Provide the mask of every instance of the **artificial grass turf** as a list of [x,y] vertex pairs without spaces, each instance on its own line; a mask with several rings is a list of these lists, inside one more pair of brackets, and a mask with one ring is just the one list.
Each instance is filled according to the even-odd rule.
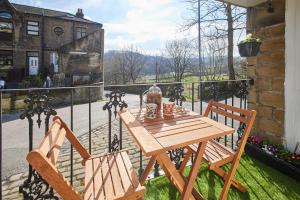
[[[300,200],[300,183],[291,178],[284,175],[276,170],[271,168],[260,162],[246,155],[244,155],[240,161],[235,177],[235,178],[247,188],[247,192],[243,193],[231,186],[227,199],[235,200],[240,199],[245,200],[249,199],[254,200]],[[224,183],[218,175],[208,169],[206,164],[202,164],[195,186],[198,191],[202,194],[205,199],[210,200],[218,200]],[[166,177],[162,176],[151,180],[146,183],[147,193],[145,197],[146,200],[165,200],[169,199],[171,200],[180,199],[180,196],[175,187],[171,185]],[[189,173],[189,168],[186,168],[185,173],[185,177]],[[223,169],[228,170],[229,164]]]

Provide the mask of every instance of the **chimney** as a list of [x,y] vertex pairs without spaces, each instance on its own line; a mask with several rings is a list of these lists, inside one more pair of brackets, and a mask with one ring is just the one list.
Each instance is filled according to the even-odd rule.
[[84,18],[83,10],[80,8],[78,8],[76,15],[76,17],[83,18]]

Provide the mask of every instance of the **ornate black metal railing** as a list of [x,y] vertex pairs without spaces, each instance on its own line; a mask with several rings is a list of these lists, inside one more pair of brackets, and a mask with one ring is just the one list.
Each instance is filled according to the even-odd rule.
[[[106,99],[98,104],[96,109],[92,109],[92,105],[96,101],[95,97],[98,90],[103,90],[103,83],[90,86],[86,86],[65,88],[9,90],[4,90],[0,91],[0,156],[1,163],[0,174],[2,178],[2,164],[5,159],[2,154],[3,144],[3,131],[8,131],[12,132],[15,130],[3,130],[3,106],[4,96],[13,94],[15,100],[20,96],[26,96],[25,100],[26,108],[20,115],[21,120],[27,118],[28,126],[29,151],[33,148],[33,138],[36,136],[32,130],[35,124],[40,128],[43,123],[46,131],[48,130],[50,117],[57,114],[57,108],[62,107],[69,107],[70,128],[74,130],[74,118],[81,117],[75,114],[78,108],[77,104],[87,104],[86,111],[88,118],[85,130],[87,130],[89,152],[92,153],[93,135],[92,131],[95,126],[94,121],[92,125],[92,117],[96,115],[108,116],[106,122],[108,125],[106,130],[103,130],[108,140],[107,151],[112,152],[125,148],[124,144],[123,129],[121,120],[117,116],[118,112],[129,107],[143,106],[143,101],[142,96],[143,92],[149,88],[152,84],[117,85],[105,87],[106,91]],[[163,101],[170,101],[174,102],[178,105],[185,107],[201,114],[204,112],[208,101],[213,100],[220,101],[224,103],[243,108],[247,108],[247,100],[249,80],[239,80],[237,81],[206,81],[191,83],[173,83],[157,84],[163,90]],[[55,193],[49,185],[29,166],[28,176],[24,183],[20,186],[19,190],[25,199],[57,199]],[[244,131],[244,125],[226,117],[222,118],[217,115],[211,115],[212,118],[225,124],[236,128],[237,133],[231,135],[220,139],[224,144],[235,148]],[[169,152],[170,157],[175,163],[178,168],[183,156],[184,149],[180,148]],[[73,184],[74,172],[74,162],[73,147],[70,145],[70,173],[69,175],[70,183]],[[143,154],[139,150],[138,155],[133,157],[138,157],[139,173],[141,174],[143,170]],[[159,165],[155,164],[154,176],[159,176]],[[78,90],[84,90],[83,95],[78,100]],[[117,128],[113,128],[115,122],[118,122]],[[2,184],[1,186],[0,194],[2,197]]]

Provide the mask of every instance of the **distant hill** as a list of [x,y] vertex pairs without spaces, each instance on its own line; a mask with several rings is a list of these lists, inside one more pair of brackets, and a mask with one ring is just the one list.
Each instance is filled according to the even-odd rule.
[[[169,58],[165,57],[163,57],[157,56],[159,57],[148,55],[141,55],[145,57],[146,61],[146,65],[142,72],[142,74],[147,75],[154,75],[155,73],[155,61],[158,59],[162,59],[162,61],[163,63],[168,61]],[[104,54],[104,66],[106,62],[107,64],[108,62],[108,61],[112,59],[114,55],[122,53],[121,51],[115,50],[111,50],[113,51],[109,51]],[[193,64],[196,69],[194,70],[197,71],[198,65],[198,58],[193,58],[192,61]],[[207,57],[202,61],[207,67],[209,64],[209,57]],[[238,63],[242,61],[243,59],[240,57],[235,57],[234,59],[235,63]],[[168,70],[167,66],[163,66],[161,70],[167,72]],[[224,66],[226,66],[227,62],[226,58],[225,60],[224,58]]]
[[[168,59],[169,58],[161,57],[159,55],[159,57],[148,55],[142,55],[146,60],[146,65],[142,72],[145,75],[151,75],[155,74],[155,63],[156,59],[162,59],[162,62],[166,62]],[[119,54],[123,52],[116,50],[112,50],[114,51],[109,51],[104,54],[104,63],[108,63],[116,54]],[[167,67],[162,67],[162,71],[167,71]]]

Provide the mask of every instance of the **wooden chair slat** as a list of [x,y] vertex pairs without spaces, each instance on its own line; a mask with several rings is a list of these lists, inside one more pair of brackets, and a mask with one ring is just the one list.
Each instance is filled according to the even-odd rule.
[[96,200],[105,199],[104,182],[103,184],[102,174],[101,163],[100,158],[96,158],[92,159],[93,164],[94,182],[94,196]]
[[104,185],[104,189],[106,198],[109,199],[113,199],[115,195],[111,174],[111,170],[109,165],[108,162],[108,158],[106,155],[105,157],[101,157],[101,161],[102,177]]
[[136,188],[140,185],[139,182],[139,180],[135,172],[134,173],[134,169],[132,165],[126,152],[125,153],[124,151],[120,153],[125,167],[129,178],[131,182],[133,187]]
[[117,163],[116,157],[112,154],[107,156],[108,160],[108,163],[110,168],[113,186],[115,194],[115,198],[118,198],[124,196],[124,190],[122,185],[122,181],[120,176],[118,168]]
[[116,155],[115,156],[116,160],[118,169],[119,170],[119,174],[121,178],[122,182],[122,185],[125,193],[128,193],[134,190],[134,187],[131,181],[131,178],[130,178],[126,168],[124,164],[123,159],[120,153]]
[[94,195],[95,193],[94,187],[95,189],[94,182],[94,176],[93,172],[94,172],[93,160],[92,159],[85,163],[85,189],[84,200],[92,200],[96,197]]
[[211,112],[217,113],[222,115],[233,119],[241,122],[246,123],[248,122],[247,118],[234,114],[228,112],[220,109],[215,108],[211,108]]
[[59,120],[55,120],[57,121],[54,121],[46,135],[43,139],[38,148],[39,148],[41,152],[45,155],[47,155],[52,146],[56,143],[55,142],[57,139],[58,138],[61,127],[61,122],[60,124]]
[[47,157],[49,158],[54,165],[56,164],[60,150],[64,142],[64,140],[66,135],[66,131],[65,129],[61,129],[59,133],[55,142],[54,143],[56,144],[52,145],[52,146],[49,152],[48,153]]
[[251,115],[249,110],[247,110],[236,107],[229,105],[224,104],[219,102],[213,101],[211,103],[212,107],[213,106],[225,109],[229,111],[231,111],[242,114],[242,115],[249,116]]

